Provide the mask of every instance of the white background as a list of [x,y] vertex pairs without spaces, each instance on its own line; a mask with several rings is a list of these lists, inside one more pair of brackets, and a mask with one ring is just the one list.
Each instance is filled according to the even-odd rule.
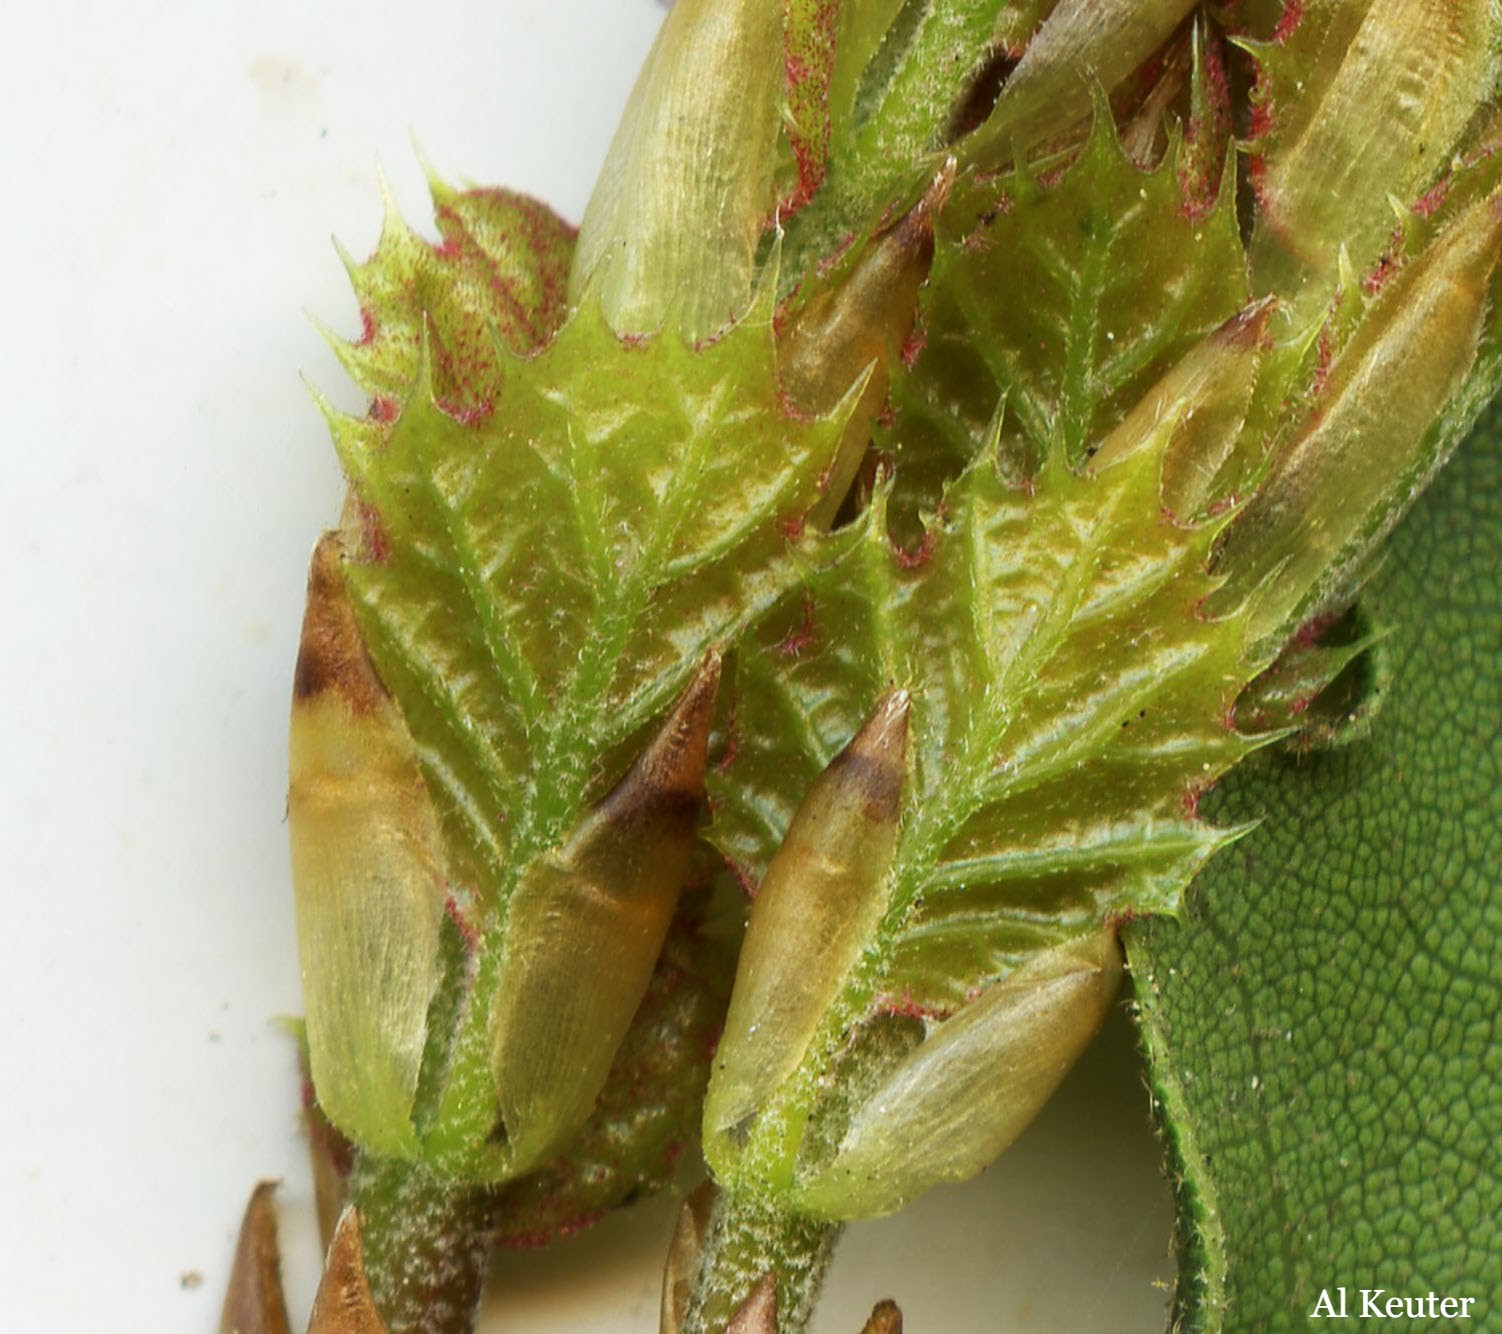
[[[577,220],[622,102],[662,12],[654,0],[411,4],[76,2],[15,8],[0,53],[0,373],[3,392],[0,548],[0,1052],[0,1330],[212,1331],[241,1206],[257,1176],[281,1176],[290,1304],[300,1326],[318,1269],[290,1046],[269,1023],[299,1006],[283,824],[286,704],[308,550],[337,510],[341,479],[299,371],[348,408],[359,407],[302,309],[351,334],[358,321],[329,233],[363,257],[379,231],[378,163],[413,222],[428,223],[413,134],[445,176],[525,188]],[[817,1329],[852,1334],[876,1296],[898,1296],[916,1334],[1010,1330],[1127,1331],[1162,1327],[1170,1213],[1126,1023],[1119,1019],[1055,1106],[998,1167],[967,1188],[937,1192],[900,1219],[851,1230]],[[656,1273],[672,1207],[644,1206],[553,1252],[505,1257],[490,1318],[498,1329],[591,1331],[655,1329]]]

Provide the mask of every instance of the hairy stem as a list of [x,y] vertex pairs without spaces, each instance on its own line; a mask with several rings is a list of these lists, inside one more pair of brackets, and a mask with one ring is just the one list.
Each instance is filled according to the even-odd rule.
[[421,1164],[360,1154],[351,1181],[352,1201],[361,1213],[366,1274],[371,1292],[391,1334],[468,1334],[473,1328],[489,1251],[489,1213],[491,1194],[487,1189],[433,1176]]
[[682,1327],[682,1334],[721,1334],[760,1278],[770,1270],[777,1276],[777,1334],[799,1334],[807,1327],[841,1227],[799,1216],[756,1194],[719,1191],[705,1231],[698,1269]]

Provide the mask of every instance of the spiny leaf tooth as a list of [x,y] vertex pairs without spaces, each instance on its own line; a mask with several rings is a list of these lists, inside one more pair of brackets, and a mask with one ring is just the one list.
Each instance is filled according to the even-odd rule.
[[359,262],[337,236],[329,238],[352,286],[358,292],[360,279],[359,275],[363,266]]
[[456,193],[443,177],[430,157],[413,129],[409,135],[409,142],[413,153],[436,208],[453,197]]
[[936,1183],[969,1179],[1011,1143],[1052,1094],[1105,1018],[1121,978],[1121,959],[1114,931],[1099,931],[1041,953],[936,1027],[896,1066],[853,1116],[830,1163],[795,1185],[792,1196],[798,1208],[820,1218],[836,1220],[889,1214]]
[[680,700],[624,777],[587,815],[563,847],[541,859],[523,879],[512,898],[507,937],[517,944],[507,951],[493,1022],[493,1074],[513,1172],[543,1161],[587,1117],[655,965],[686,875],[702,801],[707,746],[721,657],[710,652]]
[[717,1055],[705,1107],[706,1152],[721,1174],[731,1167],[749,1121],[802,1058],[836,989],[885,907],[887,870],[894,850],[906,766],[909,696],[899,689],[883,697],[858,733],[808,790],[757,893],[740,958],[725,1030]]
[[1191,74],[1189,114],[1179,152],[1174,161],[1185,211],[1194,219],[1209,215],[1220,202],[1223,191],[1235,188],[1235,146],[1232,140],[1232,117],[1227,72],[1219,29],[1211,26],[1203,15],[1196,15],[1191,28]]

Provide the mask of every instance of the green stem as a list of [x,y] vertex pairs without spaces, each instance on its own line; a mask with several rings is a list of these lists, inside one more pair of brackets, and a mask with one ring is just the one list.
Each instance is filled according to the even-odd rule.
[[435,1177],[418,1163],[359,1155],[351,1179],[352,1202],[360,1210],[366,1272],[371,1292],[391,1334],[469,1334],[473,1329],[489,1252],[490,1191],[467,1183]]
[[778,1334],[799,1334],[806,1329],[841,1227],[790,1213],[762,1196],[719,1191],[704,1238],[699,1265],[685,1316],[682,1334],[722,1334],[734,1313],[768,1269],[776,1274],[778,1293]]

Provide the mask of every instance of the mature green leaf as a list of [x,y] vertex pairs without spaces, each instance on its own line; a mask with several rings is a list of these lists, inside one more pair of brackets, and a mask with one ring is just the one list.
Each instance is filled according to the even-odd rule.
[[1497,1145],[1502,1142],[1502,968],[1493,944],[1502,928],[1502,681],[1497,670],[1502,620],[1502,411],[1495,409],[1399,531],[1367,597],[1395,629],[1385,646],[1395,670],[1379,725],[1360,745],[1295,759],[1270,755],[1226,784],[1212,806],[1219,819],[1267,819],[1233,853],[1213,863],[1195,887],[1186,921],[1142,923],[1127,933],[1147,1048],[1180,1196],[1182,1245],[1178,1307],[1185,1328],[1212,1331],[1302,1327],[1324,1288],[1347,1287],[1354,1315],[1360,1289],[1476,1297],[1479,1313],[1502,1303],[1502,1259],[1496,1221],[1502,1214]]

